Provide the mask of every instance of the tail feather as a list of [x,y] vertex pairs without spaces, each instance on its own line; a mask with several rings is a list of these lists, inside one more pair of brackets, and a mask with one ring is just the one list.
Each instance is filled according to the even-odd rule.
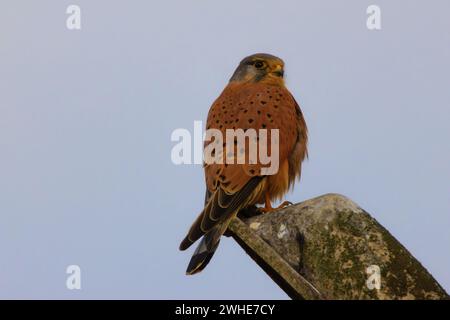
[[203,236],[189,263],[186,274],[190,275],[199,272],[204,269],[211,259],[218,246],[221,237],[227,229],[230,222],[237,214],[241,208],[245,208],[249,203],[252,204],[258,199],[265,185],[262,181],[265,181],[263,177],[253,177],[241,190],[231,195],[220,188],[212,194],[206,194],[207,202],[204,208],[191,227],[188,233],[179,246],[179,250],[185,250]]
[[215,244],[211,246],[212,241],[214,241],[210,232],[215,230],[212,230],[202,238],[193,255],[188,265],[186,272],[187,275],[192,275],[201,271],[205,268],[213,256],[220,242],[220,235],[218,240],[216,240]]
[[[214,229],[217,225],[222,224],[227,220],[235,216],[238,211],[247,205],[251,200],[255,200],[255,196],[259,194],[263,185],[261,182],[263,177],[253,177],[243,188],[234,194],[230,195],[220,188],[211,195],[208,191],[206,197],[207,201],[203,210],[195,220],[186,236],[182,241],[179,247],[180,250],[185,250],[191,246],[197,240]],[[222,233],[226,230],[227,225],[225,222],[225,228]]]
[[188,233],[185,237],[180,244],[179,249],[183,251],[187,249],[197,240],[204,235],[204,233],[201,229],[200,225],[203,218],[204,213],[204,209],[195,220]]

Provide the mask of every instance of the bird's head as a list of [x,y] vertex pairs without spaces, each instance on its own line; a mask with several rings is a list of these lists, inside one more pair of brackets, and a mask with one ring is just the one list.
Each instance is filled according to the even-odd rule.
[[284,74],[284,62],[279,58],[269,54],[259,53],[247,57],[242,60],[231,78],[229,82],[258,82],[278,84],[283,84],[284,82],[283,78]]

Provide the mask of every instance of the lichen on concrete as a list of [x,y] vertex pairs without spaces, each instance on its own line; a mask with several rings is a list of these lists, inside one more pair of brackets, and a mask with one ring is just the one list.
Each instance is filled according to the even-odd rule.
[[[264,214],[245,219],[245,223],[252,226],[252,230],[265,241],[295,270],[313,284],[325,299],[447,299],[448,295],[445,291],[428,272],[390,233],[365,211],[346,197],[336,194],[328,194],[268,214]],[[367,272],[367,268],[374,265],[380,268],[380,289],[369,288],[367,282],[370,276]]]

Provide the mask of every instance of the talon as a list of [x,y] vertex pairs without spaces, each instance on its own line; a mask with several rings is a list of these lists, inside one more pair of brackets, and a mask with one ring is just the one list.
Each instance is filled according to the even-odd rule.
[[285,201],[281,203],[278,207],[274,208],[271,205],[269,192],[266,192],[265,197],[265,207],[259,208],[257,209],[262,213],[266,213],[270,212],[287,207],[288,206],[293,205],[293,203],[289,201]]
[[285,208],[285,207],[293,205],[293,203],[289,201],[285,201],[276,208],[278,209]]

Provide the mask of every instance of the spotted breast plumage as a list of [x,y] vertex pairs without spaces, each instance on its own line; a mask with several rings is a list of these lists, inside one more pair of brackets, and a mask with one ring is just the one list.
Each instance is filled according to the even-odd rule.
[[[185,250],[200,238],[202,238],[190,261],[186,273],[193,274],[203,270],[213,256],[222,235],[226,230],[230,222],[241,209],[258,204],[265,204],[259,211],[268,212],[275,210],[271,205],[271,201],[280,200],[301,176],[301,164],[307,155],[307,127],[299,105],[284,84],[284,63],[280,58],[267,54],[255,54],[243,59],[235,71],[229,83],[210,108],[206,128],[219,130],[225,138],[227,129],[241,130],[245,133],[249,129],[259,130],[264,129],[268,131],[276,129],[279,135],[276,140],[267,134],[268,154],[272,153],[275,147],[278,151],[278,170],[273,174],[265,174],[263,169],[268,165],[260,161],[250,162],[249,148],[240,151],[245,153],[245,163],[229,162],[205,164],[206,195],[204,208],[192,225],[188,233],[180,245],[180,250]],[[224,139],[223,150],[227,150],[227,143],[236,143],[236,139],[231,142]],[[233,156],[237,158],[239,151],[236,145],[231,147],[235,152]],[[280,207],[286,206],[288,202],[283,202]],[[204,142],[206,147],[211,142]]]

